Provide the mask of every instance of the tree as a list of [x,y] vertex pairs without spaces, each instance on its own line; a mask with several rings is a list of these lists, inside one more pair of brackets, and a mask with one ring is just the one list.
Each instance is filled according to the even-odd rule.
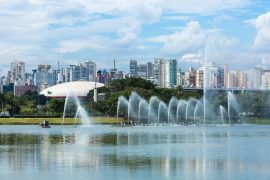
[[109,115],[114,116],[117,114],[117,104],[119,96],[123,96],[128,99],[133,91],[137,92],[140,96],[148,100],[153,96],[157,96],[160,99],[167,103],[170,101],[171,97],[175,96],[179,99],[187,99],[191,97],[200,98],[201,94],[196,91],[194,92],[183,92],[181,87],[175,88],[159,88],[151,82],[147,80],[140,78],[134,78],[132,77],[130,78],[114,80],[107,85],[98,89],[98,93],[106,93],[107,95],[105,101],[93,102],[93,98],[94,92],[93,90],[89,91],[88,96],[89,103],[88,107],[92,107],[93,111],[92,113],[97,114]]
[[49,110],[50,114],[58,116],[61,116],[63,112],[64,108],[64,100],[62,99],[50,99],[49,104]]

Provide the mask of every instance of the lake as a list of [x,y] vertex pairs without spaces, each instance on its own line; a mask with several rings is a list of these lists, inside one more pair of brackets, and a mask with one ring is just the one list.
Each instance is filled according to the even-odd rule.
[[164,179],[264,179],[270,179],[270,126],[263,125],[259,126],[255,125],[236,125],[231,127],[221,126],[206,126],[202,127],[194,126],[151,126],[121,127],[105,125],[94,125],[90,127],[57,126],[47,129],[43,129],[38,126],[0,126],[0,180],[10,179],[8,180],[18,179],[22,180],[36,179],[40,180],[45,179],[74,179],[78,180],[85,179],[145,179],[149,180]]

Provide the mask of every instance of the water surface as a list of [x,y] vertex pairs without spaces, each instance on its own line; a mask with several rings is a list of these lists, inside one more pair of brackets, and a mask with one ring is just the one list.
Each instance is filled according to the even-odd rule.
[[103,125],[95,125],[91,127],[53,126],[49,129],[43,129],[37,126],[0,126],[0,179],[74,179],[78,180],[83,179],[175,179],[270,179],[270,126],[240,125],[231,127],[217,126],[213,126],[199,127],[193,126],[125,127],[119,127]]

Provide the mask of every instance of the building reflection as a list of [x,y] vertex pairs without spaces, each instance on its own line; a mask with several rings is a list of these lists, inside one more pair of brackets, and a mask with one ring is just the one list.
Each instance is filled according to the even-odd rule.
[[248,170],[259,172],[266,172],[269,167],[267,161],[258,162],[249,161],[244,157],[236,157],[234,154],[234,145],[231,141],[231,136],[229,131],[207,133],[200,129],[196,132],[182,131],[169,132],[124,130],[120,129],[112,132],[96,134],[92,133],[87,134],[74,132],[73,133],[45,134],[0,134],[0,172],[12,172],[16,173],[27,172],[36,173],[50,171],[68,171],[70,172],[78,170],[91,171],[95,170],[97,172],[104,170],[120,170],[135,173],[138,171],[142,171],[168,178],[176,177],[184,174],[187,179],[211,177],[216,174],[222,174],[230,177],[230,173],[238,172],[243,174]]

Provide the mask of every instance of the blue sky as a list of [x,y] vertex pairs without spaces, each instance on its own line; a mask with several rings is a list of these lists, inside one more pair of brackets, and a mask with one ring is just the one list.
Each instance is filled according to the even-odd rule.
[[91,60],[95,61],[99,67],[110,68],[113,63],[113,59],[116,59],[118,68],[127,69],[130,58],[137,59],[142,62],[151,61],[155,58],[178,58],[181,67],[202,63],[204,52],[208,60],[220,64],[228,63],[231,70],[248,70],[257,65],[265,66],[270,68],[270,2],[266,0],[146,0],[75,0],[61,0],[57,1],[53,0],[0,0],[0,69],[4,75],[8,69],[10,62],[16,60],[21,60],[26,62],[29,71],[39,64],[51,64],[56,66],[59,58],[61,65],[73,64],[78,61]]

